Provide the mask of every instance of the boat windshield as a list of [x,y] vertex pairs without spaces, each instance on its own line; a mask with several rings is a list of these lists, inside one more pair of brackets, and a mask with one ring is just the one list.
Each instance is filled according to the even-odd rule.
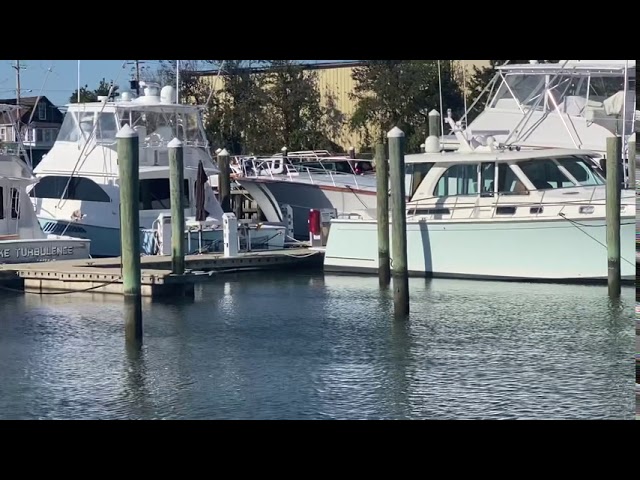
[[91,139],[95,139],[97,143],[108,144],[114,143],[116,139],[115,136],[118,129],[115,114],[112,112],[98,112],[68,111],[66,114],[57,138],[57,142],[70,142],[85,143]]
[[145,137],[147,145],[167,145],[172,139],[176,137],[187,145],[194,146],[206,146],[206,141],[198,113],[193,111],[185,112],[170,112],[130,109],[132,108],[118,109],[119,122],[121,127],[128,124],[135,129],[143,129],[146,133]]
[[565,188],[580,186],[591,186],[604,185],[605,181],[601,174],[597,171],[591,161],[581,156],[572,155],[568,156],[531,160],[518,162],[517,165],[528,178],[537,190]]
[[[499,81],[499,86],[489,104],[490,108],[522,111],[532,108],[541,111],[558,111],[576,116],[586,116],[589,111],[608,111],[616,108],[623,109],[616,106],[616,98],[624,94],[624,75],[617,73],[585,73],[579,74],[568,72],[563,74],[517,73],[506,73]],[[627,102],[635,102],[635,77],[630,77],[628,82],[629,90],[627,96]]]

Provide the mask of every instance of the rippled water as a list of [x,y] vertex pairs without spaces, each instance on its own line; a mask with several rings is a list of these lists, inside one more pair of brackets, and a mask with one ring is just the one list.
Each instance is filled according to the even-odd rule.
[[379,292],[376,278],[283,273],[225,276],[212,283],[197,287],[195,301],[144,304],[144,347],[128,348],[124,342],[123,299],[92,294],[45,296],[0,294],[0,418],[9,419],[117,419],[634,419],[634,289],[624,289],[622,302],[613,306],[608,299],[606,287],[589,287],[444,280],[410,280],[412,312],[409,322],[393,322],[390,291]]

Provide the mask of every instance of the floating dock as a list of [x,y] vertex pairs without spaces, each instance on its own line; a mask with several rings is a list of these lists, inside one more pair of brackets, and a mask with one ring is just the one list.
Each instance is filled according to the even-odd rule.
[[[279,269],[306,268],[322,268],[324,253],[306,248],[292,248],[282,250],[241,253],[233,257],[226,257],[222,254],[204,254],[185,257],[187,272],[183,275],[173,275],[171,271],[171,257],[161,256],[146,256],[141,258],[141,278],[142,296],[149,297],[187,295],[193,293],[194,284],[208,281],[217,273]],[[18,285],[27,293],[81,292],[123,294],[123,285],[120,258],[108,258],[17,264],[0,266],[0,283]]]

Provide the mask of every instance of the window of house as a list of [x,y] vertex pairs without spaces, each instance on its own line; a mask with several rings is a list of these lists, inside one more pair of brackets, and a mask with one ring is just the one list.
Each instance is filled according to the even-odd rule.
[[3,187],[0,187],[0,219],[4,219],[4,192]]
[[44,138],[43,129],[36,129],[36,141],[39,142],[43,142],[43,136]]
[[38,115],[38,119],[41,120],[46,120],[47,107],[46,103],[40,102],[39,102],[37,107]]
[[2,127],[1,129],[0,127],[0,140],[5,141],[6,141],[6,128]]
[[459,164],[451,167],[445,172],[438,182],[433,196],[440,197],[466,195],[478,195],[478,181],[477,164]]
[[51,142],[51,130],[49,129],[45,129],[44,132],[44,142],[49,143]]

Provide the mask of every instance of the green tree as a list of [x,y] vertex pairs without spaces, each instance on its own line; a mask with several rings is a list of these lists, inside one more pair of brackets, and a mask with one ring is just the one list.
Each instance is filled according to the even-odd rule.
[[270,127],[272,135],[267,138],[262,146],[278,152],[284,145],[291,150],[304,150],[321,149],[336,150],[337,145],[328,138],[340,130],[344,119],[335,104],[335,100],[330,98],[326,105],[323,105],[318,85],[318,77],[315,71],[306,70],[294,60],[268,60],[269,69],[265,76],[265,90],[267,97],[266,115],[263,119]]
[[[358,102],[350,123],[351,130],[363,132],[365,145],[361,146],[364,150],[380,139],[372,138],[375,133],[383,135],[396,125],[405,132],[407,151],[418,151],[428,133],[428,112],[432,109],[440,110],[440,88],[438,62],[433,60],[370,60],[363,66],[354,69],[353,76],[355,86],[352,98]],[[463,105],[463,97],[451,61],[440,61],[443,112],[450,108],[456,117],[462,115]]]
[[[210,70],[212,65],[219,61],[211,60],[180,60],[179,77],[180,82],[179,95],[181,103],[193,103],[202,104],[206,103],[210,90],[206,84],[201,81],[202,76],[200,72],[204,70]],[[150,72],[146,77],[141,79],[158,83],[162,86],[169,85],[176,86],[177,60],[160,60],[158,69],[154,72]]]
[[[107,82],[104,77],[95,90],[89,90],[88,85],[80,88],[80,103],[86,103],[97,102],[99,96],[109,96],[114,97],[118,89],[117,85],[113,85],[113,81]],[[78,103],[78,88],[72,94],[69,99],[70,103]],[[113,86],[113,90],[111,92],[112,86]]]

